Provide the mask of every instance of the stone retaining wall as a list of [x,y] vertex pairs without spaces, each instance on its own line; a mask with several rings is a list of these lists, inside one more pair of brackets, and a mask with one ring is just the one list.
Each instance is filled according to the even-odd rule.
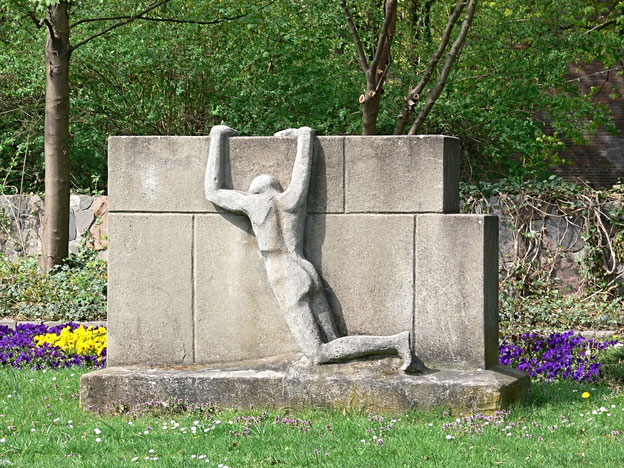
[[[41,230],[43,222],[44,203],[40,196],[16,195],[10,196],[0,195],[0,253],[11,259],[39,254],[41,250]],[[82,242],[88,242],[101,252],[100,257],[105,259],[108,233],[108,201],[106,196],[72,195],[70,201],[69,250],[74,253]]]

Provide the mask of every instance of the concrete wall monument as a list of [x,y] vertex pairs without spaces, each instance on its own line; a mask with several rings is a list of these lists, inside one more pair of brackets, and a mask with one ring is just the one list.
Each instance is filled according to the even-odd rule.
[[341,336],[326,298],[321,280],[313,265],[303,255],[303,242],[307,208],[308,192],[314,154],[314,134],[311,128],[290,129],[279,132],[274,136],[297,135],[297,151],[289,186],[284,190],[276,178],[265,174],[256,176],[252,181],[247,192],[224,188],[224,165],[229,152],[228,143],[230,136],[237,135],[237,131],[225,126],[214,126],[210,133],[211,141],[205,179],[205,197],[217,206],[231,211],[245,214],[249,219],[259,247],[273,293],[296,343],[311,363],[319,364],[344,361],[370,355],[389,353],[397,354],[405,361],[401,369],[407,372],[421,372],[424,367],[412,351],[409,331],[387,336],[362,335],[350,336]]
[[[109,368],[82,377],[81,405],[94,407],[172,397],[231,406],[324,406],[399,409],[441,406],[494,410],[521,399],[529,382],[527,376],[497,365],[497,218],[490,215],[458,215],[458,140],[441,136],[403,137],[316,137],[306,128],[273,137],[235,137],[228,127],[216,127],[209,137],[116,137],[109,139]],[[303,281],[304,288],[288,288]]]

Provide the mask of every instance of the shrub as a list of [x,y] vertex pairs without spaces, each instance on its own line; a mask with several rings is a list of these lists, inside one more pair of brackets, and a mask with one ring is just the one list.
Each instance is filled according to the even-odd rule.
[[602,374],[606,380],[616,383],[623,384],[624,382],[624,346],[621,345],[612,347],[600,353],[600,359],[602,363]]
[[62,321],[102,319],[106,317],[106,294],[107,268],[105,262],[97,258],[97,253],[84,247],[77,253],[70,255],[67,261],[47,274],[39,273],[37,265],[37,259],[33,256],[13,261],[0,257],[0,317],[30,320],[58,320]]

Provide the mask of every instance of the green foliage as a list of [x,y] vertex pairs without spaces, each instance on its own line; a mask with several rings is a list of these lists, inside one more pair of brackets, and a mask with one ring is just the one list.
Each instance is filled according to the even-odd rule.
[[[84,190],[106,189],[106,139],[108,135],[145,134],[203,135],[215,124],[226,123],[246,134],[269,135],[279,129],[307,124],[321,134],[359,134],[362,122],[358,97],[363,91],[363,81],[349,32],[336,0],[231,1],[199,2],[172,0],[150,16],[207,21],[244,15],[239,19],[210,26],[138,20],[83,45],[72,54],[71,89],[71,166],[73,187]],[[568,82],[568,67],[596,61],[617,72],[624,36],[620,34],[623,2],[512,0],[505,2],[483,2],[458,62],[426,125],[425,132],[454,134],[463,140],[463,175],[467,181],[482,176],[544,174],[549,164],[559,162],[559,153],[569,142],[585,142],[600,125],[608,123],[608,112],[593,102],[594,94],[582,95],[574,82]],[[43,56],[45,28],[37,29],[29,17],[30,1],[0,0],[0,177],[9,192],[41,190],[43,177],[43,99],[45,83]],[[409,10],[420,2],[401,2],[391,69],[379,119],[380,132],[391,133],[403,98],[419,76],[443,29],[451,0],[437,0],[428,15],[413,16]],[[106,1],[71,2],[72,24],[87,18],[126,15],[139,10],[152,2]],[[377,2],[351,0],[364,45],[370,49],[383,19]],[[114,23],[97,21],[73,26],[70,39],[74,44]]]
[[552,331],[581,330],[593,329],[604,330],[616,330],[624,327],[624,317],[622,313],[624,306],[624,298],[620,297],[614,298],[607,294],[578,298],[571,295],[562,294],[557,288],[546,288],[526,294],[514,294],[513,287],[510,283],[503,283],[500,288],[506,292],[500,295],[499,306],[499,326],[504,335],[524,333],[530,331],[548,333]]
[[97,252],[84,248],[77,253],[70,255],[65,264],[59,266],[47,274],[41,274],[38,270],[36,257],[32,256],[13,261],[0,257],[0,317],[28,320],[93,320],[106,318],[106,262],[97,259]]
[[601,373],[607,381],[618,384],[624,384],[624,347],[620,346],[608,348],[601,352],[598,359],[602,362],[603,366],[601,370]]

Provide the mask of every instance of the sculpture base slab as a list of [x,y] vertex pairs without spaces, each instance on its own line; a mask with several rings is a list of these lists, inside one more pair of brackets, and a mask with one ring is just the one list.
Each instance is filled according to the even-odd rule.
[[308,409],[312,408],[361,409],[372,411],[401,411],[411,409],[447,408],[456,413],[473,409],[483,412],[494,412],[524,400],[529,384],[528,375],[500,365],[493,369],[476,371],[456,370],[429,370],[424,374],[408,375],[400,371],[401,360],[395,358],[353,361],[348,363],[313,366],[304,358],[296,358],[253,361],[224,365],[166,367],[112,367],[86,374],[81,377],[80,403],[83,408],[102,410],[122,405],[128,408],[150,401],[182,400],[194,404],[211,404],[223,407],[247,408],[252,407]]

